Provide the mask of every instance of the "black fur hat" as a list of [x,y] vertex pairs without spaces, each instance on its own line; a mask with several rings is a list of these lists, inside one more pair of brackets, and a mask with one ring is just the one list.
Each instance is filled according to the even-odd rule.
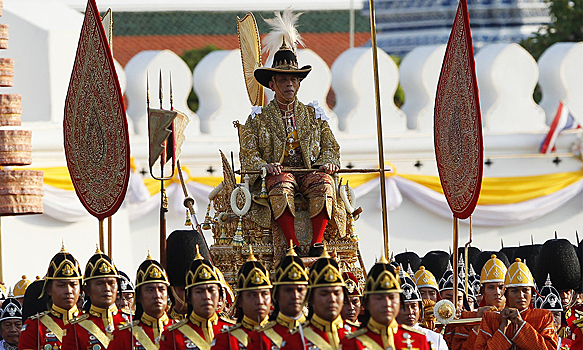
[[478,275],[480,275],[482,268],[491,257],[491,255],[496,255],[497,258],[503,262],[506,267],[510,266],[510,263],[508,257],[503,253],[502,253],[495,251],[483,251],[477,258],[474,265],[474,269]]
[[43,292],[45,280],[39,279],[31,283],[28,287],[24,295],[23,301],[23,305],[22,314],[23,322],[30,317],[34,315],[48,310],[48,302],[50,298],[46,293],[40,298],[42,292]]
[[500,253],[504,253],[507,258],[509,259],[513,257],[515,250],[519,247],[505,247],[499,250]]
[[540,275],[538,272],[538,268],[540,253],[542,248],[542,244],[536,244],[530,245],[519,246],[515,251],[512,259],[514,262],[516,258],[520,258],[527,265],[535,279],[537,286],[542,286],[545,282],[546,276],[542,279],[540,279]]
[[186,287],[186,275],[192,262],[195,258],[196,254],[196,246],[199,245],[199,251],[205,260],[210,261],[210,255],[203,237],[197,232],[191,230],[175,230],[167,237],[167,262],[166,271],[171,285],[177,287]]
[[425,269],[431,272],[437,279],[441,278],[447,269],[450,254],[444,251],[434,250],[436,251],[431,251],[426,254],[421,261],[421,265],[425,266]]
[[575,249],[567,239],[552,239],[545,242],[542,247],[538,263],[537,275],[535,275],[536,280],[544,281],[549,273],[553,285],[559,291],[579,288],[581,284],[581,266]]
[[[479,248],[470,246],[469,248],[468,246],[468,257],[467,261],[466,261],[465,256],[465,248],[463,247],[459,247],[458,250],[458,256],[462,256],[466,262],[470,264],[475,268],[475,263],[478,257],[481,253],[482,252]],[[450,260],[453,265],[453,254],[450,258]]]
[[421,260],[419,256],[414,252],[404,252],[398,254],[394,256],[395,261],[400,265],[402,265],[405,270],[407,270],[409,265],[411,267],[412,271],[417,271],[421,265]]

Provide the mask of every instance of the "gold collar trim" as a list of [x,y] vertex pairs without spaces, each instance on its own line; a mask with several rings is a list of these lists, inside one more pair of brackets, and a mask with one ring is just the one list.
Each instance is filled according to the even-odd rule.
[[340,315],[334,320],[331,322],[324,320],[315,314],[314,314],[310,320],[310,324],[316,328],[326,333],[328,340],[328,342],[332,345],[334,349],[338,348],[340,341],[338,333],[338,329],[343,328],[343,323],[342,319]]
[[70,320],[78,315],[79,313],[77,306],[75,305],[70,309],[68,310],[61,308],[53,304],[51,310],[51,314],[56,317],[63,320],[65,325],[69,323]]
[[251,330],[254,330],[255,327],[261,325],[268,323],[268,317],[266,317],[259,323],[256,321],[251,319],[246,316],[244,316],[242,321],[241,324],[244,328]]
[[210,343],[214,338],[214,333],[213,326],[218,323],[218,317],[216,313],[215,313],[208,319],[202,317],[198,315],[193,311],[189,316],[189,321],[194,325],[200,327],[203,331],[204,337],[206,341]]
[[386,348],[390,347],[395,348],[394,341],[394,336],[398,330],[398,324],[394,318],[390,324],[386,326],[381,324],[370,318],[367,325],[368,329],[374,333],[380,335],[382,339],[383,343],[383,347]]
[[114,327],[113,316],[117,314],[118,310],[115,304],[106,309],[97,307],[95,305],[91,305],[89,312],[90,315],[101,318],[103,321],[105,329],[109,333],[113,333]]
[[280,312],[279,312],[276,319],[277,323],[289,329],[290,330],[297,328],[300,324],[305,322],[306,321],[306,317],[301,312],[299,317],[295,319],[287,316]]
[[162,317],[158,318],[153,317],[144,312],[141,317],[140,321],[146,325],[153,328],[154,339],[159,339],[164,330],[165,326],[169,323],[169,319],[166,313],[163,314]]

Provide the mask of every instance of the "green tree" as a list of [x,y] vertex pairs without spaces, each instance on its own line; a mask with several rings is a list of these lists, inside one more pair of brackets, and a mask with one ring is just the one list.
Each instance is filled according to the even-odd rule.
[[[185,51],[180,57],[186,62],[189,67],[192,72],[196,66],[202,59],[206,55],[211,52],[220,49],[212,44],[210,44],[198,49],[193,49]],[[197,96],[194,92],[194,90],[191,90],[187,101],[189,109],[195,112],[198,110],[199,101]]]
[[545,0],[549,5],[551,19],[551,23],[542,27],[532,36],[521,41],[521,45],[537,60],[548,47],[557,42],[576,42],[583,41],[583,0]]

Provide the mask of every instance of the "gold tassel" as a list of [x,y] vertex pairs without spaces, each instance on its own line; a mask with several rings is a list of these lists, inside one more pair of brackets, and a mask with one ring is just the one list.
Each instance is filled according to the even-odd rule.
[[211,219],[210,214],[211,202],[209,202],[206,213],[204,223],[203,221],[202,228],[204,230],[210,230],[211,228]]
[[242,229],[242,217],[240,217],[238,223],[235,235],[234,235],[232,243],[233,246],[240,246],[244,244],[244,242],[242,234],[243,234]]
[[188,209],[186,211],[186,217],[185,226],[192,226],[192,224]]

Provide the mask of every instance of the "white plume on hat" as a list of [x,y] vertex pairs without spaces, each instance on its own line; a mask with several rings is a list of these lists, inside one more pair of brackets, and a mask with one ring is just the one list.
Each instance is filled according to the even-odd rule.
[[262,53],[268,52],[268,57],[267,61],[271,60],[275,54],[279,49],[284,41],[295,54],[298,44],[304,46],[303,39],[297,30],[295,26],[299,18],[302,13],[293,14],[291,7],[289,7],[283,11],[283,15],[278,11],[274,12],[275,16],[274,18],[264,20],[271,28],[271,32],[265,36],[263,40],[264,46],[262,50]]

